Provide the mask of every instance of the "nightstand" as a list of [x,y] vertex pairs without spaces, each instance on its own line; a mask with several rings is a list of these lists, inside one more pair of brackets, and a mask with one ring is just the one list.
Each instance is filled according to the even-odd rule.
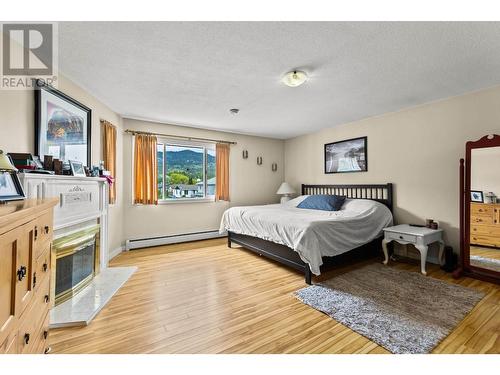
[[444,248],[443,233],[443,229],[431,229],[424,227],[416,227],[405,224],[384,228],[384,237],[382,243],[385,259],[383,263],[387,265],[389,260],[388,255],[387,244],[393,241],[406,245],[411,243],[420,252],[421,258],[421,273],[426,276],[426,260],[429,245],[436,242],[440,244],[439,253],[439,261],[441,265],[443,261],[442,259]]

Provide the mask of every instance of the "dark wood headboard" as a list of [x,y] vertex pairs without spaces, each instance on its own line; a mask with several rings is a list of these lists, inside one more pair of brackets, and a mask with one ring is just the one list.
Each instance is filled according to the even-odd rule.
[[386,205],[392,212],[393,208],[393,187],[391,182],[386,184],[341,185],[312,185],[302,184],[302,195],[326,194],[333,195],[344,195],[352,199],[368,199],[380,202]]

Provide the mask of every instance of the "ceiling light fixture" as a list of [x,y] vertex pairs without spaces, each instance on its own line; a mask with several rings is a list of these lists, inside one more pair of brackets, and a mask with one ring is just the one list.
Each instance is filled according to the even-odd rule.
[[302,71],[294,70],[287,73],[286,73],[282,79],[282,82],[286,85],[290,87],[296,87],[301,85],[305,82],[307,81],[308,77],[306,73]]

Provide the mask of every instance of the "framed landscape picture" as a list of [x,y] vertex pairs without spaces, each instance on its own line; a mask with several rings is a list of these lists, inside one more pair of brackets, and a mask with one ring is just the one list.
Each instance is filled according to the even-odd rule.
[[367,155],[367,137],[362,137],[325,144],[324,149],[324,166],[326,174],[333,173],[364,172],[367,171],[368,164]]
[[39,89],[35,90],[35,154],[39,156],[42,161],[45,155],[51,155],[55,159],[59,159],[66,162],[70,160],[81,161],[85,166],[90,166],[91,150],[91,110],[87,107],[59,91],[47,85],[39,84]]

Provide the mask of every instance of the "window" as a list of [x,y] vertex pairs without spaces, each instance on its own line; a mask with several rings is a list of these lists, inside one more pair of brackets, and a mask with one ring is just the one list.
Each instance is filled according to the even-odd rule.
[[185,143],[186,142],[163,140],[159,139],[157,146],[158,172],[158,199],[165,201],[182,200],[215,199],[215,181],[216,161],[215,145],[207,144]]

